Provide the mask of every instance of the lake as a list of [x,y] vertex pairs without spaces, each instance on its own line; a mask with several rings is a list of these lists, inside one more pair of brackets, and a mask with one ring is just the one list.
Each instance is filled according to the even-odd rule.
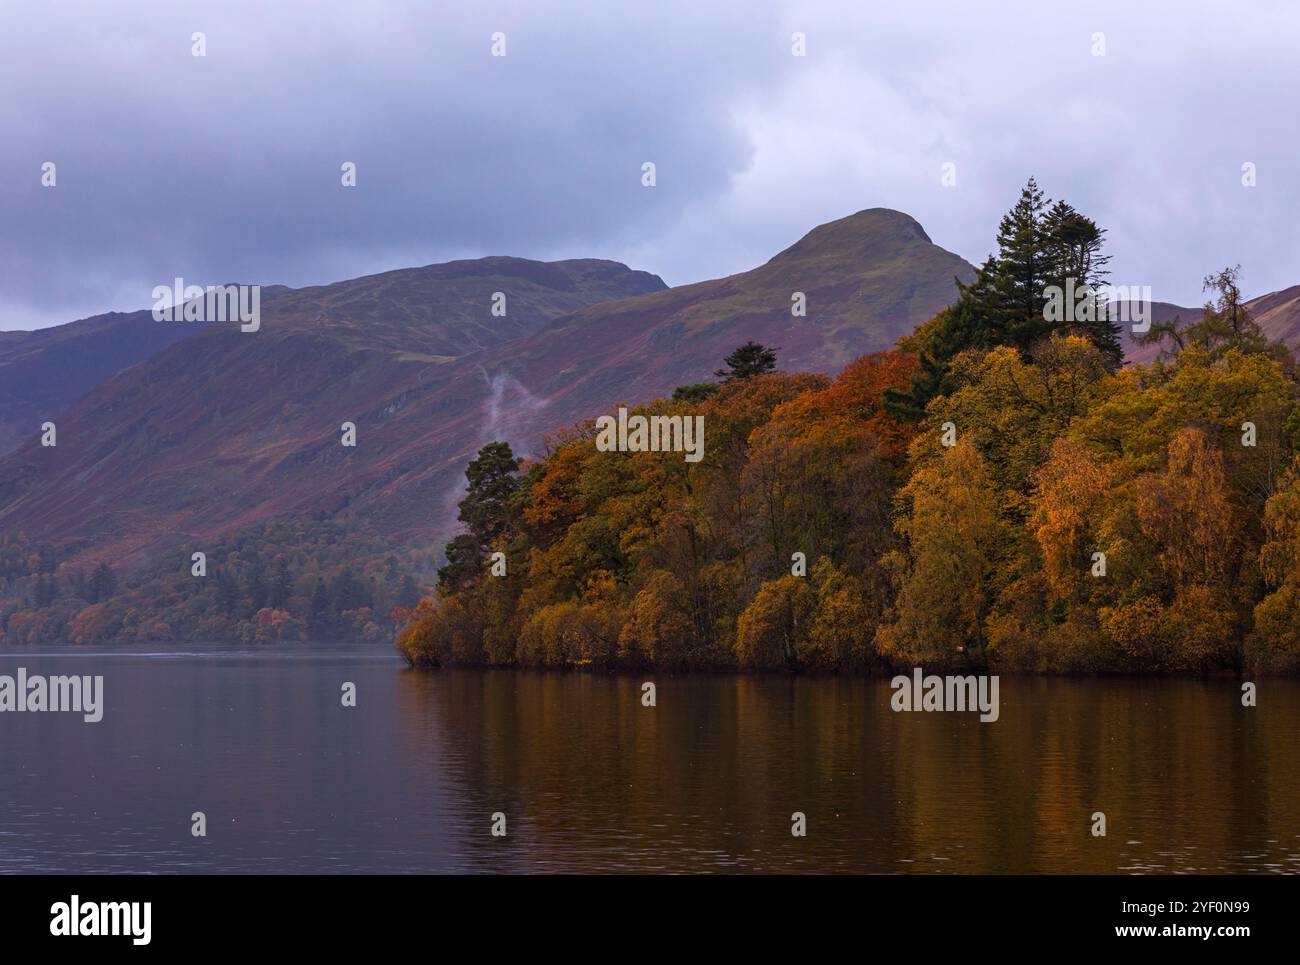
[[[0,872],[484,872],[488,871],[1031,872],[1300,872],[1300,681],[1261,679],[1258,708],[1242,708],[1237,679],[1056,679],[1002,676],[999,720],[985,724],[973,713],[894,713],[888,680],[777,676],[624,676],[516,671],[414,671],[385,649],[285,644],[276,649],[161,652],[161,648],[0,654],[0,674],[103,674],[103,720],[89,724],[73,713],[0,713]],[[641,706],[642,681],[656,681],[657,706]],[[356,707],[341,706],[343,682],[356,684]],[[807,836],[791,836],[792,813],[806,815]],[[1106,813],[1106,837],[1090,833],[1096,810]],[[191,835],[191,815],[206,816],[206,837]],[[505,815],[506,837],[491,835],[495,812]]]

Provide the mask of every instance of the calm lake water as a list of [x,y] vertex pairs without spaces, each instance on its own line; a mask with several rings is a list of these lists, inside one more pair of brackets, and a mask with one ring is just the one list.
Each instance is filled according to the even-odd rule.
[[[1237,680],[1001,678],[1001,719],[982,725],[974,713],[892,713],[888,681],[865,679],[647,675],[643,678],[531,672],[411,671],[386,650],[302,645],[277,649],[172,653],[84,651],[0,654],[0,674],[103,674],[105,717],[91,725],[75,714],[0,713],[0,872],[481,872],[485,871],[1300,872],[1300,682],[1261,680],[1257,709],[1242,709]],[[657,681],[657,707],[641,706],[642,679]],[[207,838],[191,836],[191,813],[207,814]],[[1107,837],[1090,835],[1092,812],[1106,812]],[[791,836],[791,813],[807,815],[807,837]],[[356,683],[357,707],[340,705],[343,682]],[[506,814],[507,837],[491,836],[492,813]]]

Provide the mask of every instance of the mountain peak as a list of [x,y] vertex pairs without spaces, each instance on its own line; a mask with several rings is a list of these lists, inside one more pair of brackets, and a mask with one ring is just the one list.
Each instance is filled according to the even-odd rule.
[[815,227],[793,245],[776,255],[769,263],[804,258],[834,252],[838,257],[857,250],[870,249],[895,249],[920,244],[934,244],[921,225],[908,214],[893,209],[877,207],[862,210],[840,219]]

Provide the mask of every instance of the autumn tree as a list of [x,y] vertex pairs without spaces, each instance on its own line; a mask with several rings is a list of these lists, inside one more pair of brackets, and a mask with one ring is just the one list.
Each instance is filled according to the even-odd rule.
[[396,647],[403,657],[413,664],[420,666],[436,666],[459,663],[477,663],[482,653],[480,640],[481,630],[472,612],[453,596],[437,600],[423,600],[413,613],[411,619],[397,636]]
[[1237,553],[1237,536],[1240,525],[1227,488],[1221,453],[1202,430],[1189,427],[1179,431],[1170,442],[1168,449],[1168,466],[1162,474],[1149,476],[1139,490],[1138,515],[1143,531],[1162,548],[1158,558],[1176,585],[1195,582],[1220,585],[1225,582]]
[[871,667],[876,658],[874,637],[882,609],[871,596],[861,580],[846,568],[838,567],[827,557],[818,558],[811,574],[816,600],[811,623],[807,635],[797,639],[796,656],[800,667],[816,670],[863,670]]
[[1267,537],[1259,552],[1259,566],[1269,592],[1254,607],[1254,628],[1252,651],[1257,661],[1266,669],[1293,671],[1300,669],[1300,457],[1297,457],[1278,492],[1269,499],[1265,512]]
[[1115,474],[1113,468],[1073,440],[1059,437],[1054,443],[1048,460],[1032,474],[1035,496],[1028,522],[1041,556],[1043,576],[1058,600],[1075,601],[1085,598],[1097,582],[1092,573],[1098,566],[1093,554],[1113,549],[1106,543],[1101,525],[1104,519],[1108,501],[1115,496]]
[[984,621],[996,592],[1000,548],[1006,546],[1006,527],[999,518],[996,497],[980,453],[968,438],[960,440],[937,460],[919,468],[899,495],[905,510],[896,524],[907,545],[885,557],[885,564],[894,575],[896,594],[889,620],[878,631],[875,642],[881,653],[899,664],[956,665],[983,661]]
[[814,596],[805,579],[788,575],[775,580],[764,582],[753,600],[740,616],[736,633],[736,654],[741,667],[754,670],[776,670],[794,666],[798,652],[805,648],[815,602]]
[[1289,352],[1283,344],[1271,342],[1255,320],[1244,302],[1239,285],[1240,265],[1214,272],[1203,279],[1203,291],[1210,293],[1199,318],[1183,324],[1179,316],[1167,321],[1154,323],[1138,340],[1143,343],[1173,346],[1173,354],[1178,354],[1189,348],[1200,349],[1215,358],[1233,349],[1244,354],[1265,353],[1282,362],[1290,363]]
[[789,569],[792,552],[802,552],[808,562],[825,555],[860,572],[876,572],[875,562],[891,545],[890,497],[900,478],[914,428],[887,415],[881,400],[886,388],[903,386],[916,368],[915,360],[901,352],[868,355],[851,364],[826,388],[802,394],[774,409],[771,419],[750,436],[748,457],[740,478],[748,513],[742,532],[747,555],[756,564],[750,572],[757,578],[772,578]]
[[944,423],[951,423],[961,436],[972,441],[981,454],[992,483],[999,491],[1005,507],[1022,518],[1029,500],[1031,472],[1045,460],[1054,440],[1063,434],[1075,418],[1087,412],[1109,387],[1104,357],[1096,347],[1081,337],[1054,335],[1041,345],[1034,358],[1028,360],[1011,347],[998,347],[980,357],[971,352],[962,358],[955,369],[956,389],[932,403],[923,424],[925,431],[918,437],[920,458],[935,459],[940,451],[932,444]]
[[653,666],[669,670],[684,669],[691,665],[696,648],[695,629],[690,617],[685,587],[672,573],[660,570],[653,573],[633,599],[627,621],[622,627],[619,639],[619,655],[630,664]]

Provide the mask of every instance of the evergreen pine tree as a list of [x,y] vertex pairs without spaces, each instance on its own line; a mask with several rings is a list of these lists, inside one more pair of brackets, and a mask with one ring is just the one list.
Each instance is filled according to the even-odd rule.
[[514,456],[508,443],[494,442],[480,448],[477,457],[466,467],[467,493],[459,504],[459,520],[465,524],[477,542],[481,552],[485,555],[509,524],[507,504],[519,486],[519,459]]
[[48,607],[54,602],[58,595],[57,584],[54,579],[42,573],[38,579],[33,590],[33,600],[35,607],[40,608]]
[[748,341],[724,358],[726,368],[715,370],[715,375],[722,378],[723,382],[730,382],[774,371],[776,367],[776,349],[769,348],[753,341]]
[[350,567],[345,567],[335,578],[331,593],[333,609],[336,614],[355,609],[362,605],[362,593],[358,579]]
[[438,583],[440,587],[452,590],[459,590],[469,585],[480,575],[485,557],[476,539],[470,534],[459,534],[445,545],[446,565],[438,569]]
[[[1059,201],[1045,214],[1044,225],[1051,267],[1049,283],[1066,292],[1072,289],[1075,294],[1074,318],[1058,328],[1088,338],[1104,355],[1112,372],[1122,364],[1124,353],[1120,327],[1113,319],[1108,298],[1102,290],[1109,273],[1106,268],[1111,256],[1102,254],[1104,229],[1063,201]],[[1080,301],[1087,301],[1086,311],[1081,311]],[[1092,292],[1089,298],[1083,299],[1084,291]]]
[[318,576],[311,600],[311,614],[313,618],[318,620],[327,615],[331,608],[331,600],[324,579]]
[[990,314],[988,319],[994,343],[1012,345],[1027,353],[1033,344],[1048,334],[1050,327],[1044,317],[1045,289],[1052,279],[1052,266],[1045,220],[1046,206],[1050,203],[1031,176],[1014,207],[1001,220],[997,234],[998,254],[994,260],[991,298],[984,303]]
[[273,608],[284,609],[292,592],[292,579],[290,575],[286,559],[282,555],[277,561],[275,571],[271,579],[268,594],[268,605]]
[[[887,390],[884,401],[887,410],[900,419],[919,421],[931,399],[951,391],[951,360],[967,349],[986,350],[1000,344],[1014,346],[1027,356],[1053,332],[1062,331],[1085,336],[1103,352],[1113,370],[1123,363],[1123,348],[1119,327],[1113,322],[1103,294],[1096,291],[1107,276],[1105,266],[1109,258],[1101,253],[1104,230],[1063,201],[1052,205],[1031,176],[1014,207],[999,222],[997,254],[988,256],[969,285],[957,280],[958,295],[955,304],[945,311],[920,355],[921,368],[907,391]],[[1049,286],[1056,285],[1065,293],[1067,279],[1073,279],[1069,291],[1094,289],[1093,301],[1083,318],[1065,317],[1058,321],[1048,318]]]
[[239,595],[237,583],[229,571],[223,568],[216,573],[217,593],[217,601],[220,609],[228,613],[233,611],[239,599]]

